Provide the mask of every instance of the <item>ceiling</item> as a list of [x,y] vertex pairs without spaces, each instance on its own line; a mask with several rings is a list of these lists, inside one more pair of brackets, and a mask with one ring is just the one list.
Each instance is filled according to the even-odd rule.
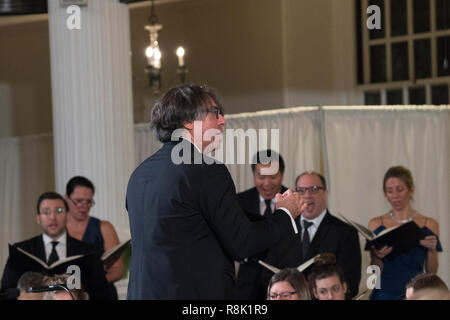
[[[47,0],[0,0],[0,27],[5,26],[48,20],[47,7]],[[151,5],[151,1],[135,0],[117,0],[128,5],[130,9],[135,9],[144,7],[148,7]],[[155,0],[155,5],[160,5],[164,4],[189,1],[187,0]],[[89,5],[89,1],[94,1],[92,0],[87,0]],[[51,0],[55,2],[59,0]]]
[[[38,14],[47,13],[47,0],[0,0],[0,15],[19,15]],[[151,1],[137,0],[117,0],[122,3],[129,4],[131,8],[137,7],[148,6],[150,5]],[[173,2],[185,1],[187,0],[155,0],[155,5]],[[58,0],[65,3],[65,5],[78,4],[85,1],[75,0]],[[88,4],[89,4],[89,0],[85,0]],[[51,0],[54,1],[59,1],[57,0]]]

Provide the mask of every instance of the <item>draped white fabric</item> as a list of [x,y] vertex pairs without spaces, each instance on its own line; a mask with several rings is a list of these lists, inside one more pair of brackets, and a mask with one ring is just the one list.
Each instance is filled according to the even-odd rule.
[[[283,184],[290,188],[294,188],[295,178],[301,172],[307,170],[320,170],[320,134],[317,107],[302,107],[235,115],[226,117],[227,122],[226,129],[242,129],[245,131],[249,129],[256,129],[258,132],[258,144],[261,150],[268,148],[273,149],[279,152],[285,161],[285,170]],[[247,147],[246,154],[247,164],[229,164],[227,160],[226,164],[235,183],[237,192],[240,192],[254,186],[253,175],[249,163],[254,154]],[[271,140],[272,134],[271,129],[279,129],[279,143]],[[227,135],[225,134],[223,146],[227,144]],[[259,129],[267,129],[267,133],[261,130]],[[268,141],[264,141],[265,136]]]
[[[329,208],[334,213],[339,212],[358,222],[366,225],[370,218],[387,211],[389,207],[382,193],[382,176],[389,166],[399,164],[411,168],[416,184],[414,207],[420,212],[436,219],[440,225],[440,236],[444,251],[439,256],[440,265],[438,274],[449,284],[450,257],[448,253],[450,246],[450,223],[449,219],[450,199],[450,170],[447,165],[450,154],[450,107],[427,107],[369,108],[364,107],[324,107],[324,131],[320,130],[321,124],[318,107],[301,107],[226,116],[227,129],[256,129],[269,129],[261,141],[270,143],[270,129],[279,129],[279,146],[269,143],[266,147],[271,147],[280,152],[286,163],[284,183],[287,187],[294,187],[294,179],[301,172],[307,170],[323,171],[327,167],[330,188],[329,197]],[[0,224],[2,231],[0,238],[0,270],[2,270],[8,254],[7,244],[28,238],[40,232],[35,221],[35,205],[37,198],[42,192],[54,189],[53,137],[49,134],[30,137],[0,140]],[[136,162],[140,163],[161,147],[147,124],[139,124],[135,126]],[[253,178],[248,160],[253,155],[246,151],[246,164],[227,164],[239,192],[253,186]],[[365,286],[366,273],[363,268],[361,288]],[[224,145],[228,141],[225,134]],[[114,226],[119,229],[124,226]]]
[[0,270],[2,270],[8,256],[8,243],[12,243],[24,240],[38,234],[40,230],[36,222],[36,201],[41,193],[54,189],[53,137],[49,134],[22,138],[11,138],[0,140],[0,225],[1,229],[0,240]]
[[149,124],[136,124],[135,127],[135,155],[136,163],[139,164],[144,161],[144,160],[155,152],[161,147],[161,143],[155,137],[150,128]]
[[[225,116],[227,124],[224,134],[223,146],[227,145],[227,130],[233,130],[242,129],[243,135],[250,129],[255,129],[258,139],[258,145],[262,145],[280,152],[285,162],[286,168],[284,178],[284,184],[290,188],[294,187],[294,180],[297,174],[305,170],[320,170],[320,137],[317,107],[301,107],[295,108]],[[226,148],[224,147],[224,156],[222,160],[226,164],[235,183],[238,193],[253,186],[253,176],[249,162],[254,153],[249,151],[249,142],[241,146],[235,139],[234,157],[231,157],[232,153],[225,154]],[[148,124],[140,124],[135,126],[136,162],[140,163],[160,148],[161,144],[154,136]],[[279,129],[279,143],[271,143],[270,136],[270,129]],[[237,151],[238,146],[246,157],[245,164],[238,164]],[[267,134],[259,130],[267,128]],[[229,164],[232,160],[234,164]]]
[[[439,254],[439,268],[438,273],[449,285],[450,255],[450,162],[450,109],[446,107],[426,107],[406,108],[402,106],[397,108],[379,107],[345,110],[341,107],[324,107],[326,139],[328,158],[330,190],[329,197],[329,207],[332,212],[340,212],[349,218],[364,225],[372,218],[388,212],[390,207],[384,196],[382,179],[388,168],[395,165],[402,165],[410,169],[414,178],[415,188],[413,207],[417,211],[438,221],[440,226],[440,238],[444,251]],[[363,279],[367,278],[366,270],[362,269]]]

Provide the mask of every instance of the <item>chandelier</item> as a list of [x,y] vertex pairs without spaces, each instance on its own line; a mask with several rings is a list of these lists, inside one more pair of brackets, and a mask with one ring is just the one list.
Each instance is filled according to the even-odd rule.
[[[149,37],[150,43],[145,52],[147,59],[147,66],[145,70],[147,74],[150,87],[152,87],[154,95],[158,95],[160,91],[162,82],[162,61],[161,63],[162,55],[158,40],[158,33],[162,28],[155,13],[155,1],[151,0],[151,10],[149,18],[149,24],[144,27],[149,33]],[[188,71],[184,61],[185,49],[180,46],[175,52],[178,58],[178,62],[177,73],[179,76],[181,84],[185,82],[186,75]]]

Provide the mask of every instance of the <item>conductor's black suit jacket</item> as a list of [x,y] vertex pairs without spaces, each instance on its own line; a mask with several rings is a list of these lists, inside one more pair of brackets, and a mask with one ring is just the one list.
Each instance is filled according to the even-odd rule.
[[[333,253],[336,257],[336,262],[342,269],[348,285],[348,298],[353,297],[358,293],[358,289],[361,276],[361,253],[358,234],[356,229],[330,214],[328,209],[312,240],[305,259],[302,258],[301,231],[299,228],[299,233],[293,236],[288,235],[275,247],[269,250],[267,255],[266,262],[280,269],[288,267],[296,267],[318,254],[323,253]],[[268,284],[270,278],[273,273],[264,269],[263,282]],[[303,272],[308,276],[310,270],[309,268]]]
[[[34,267],[28,270],[22,265],[17,266],[15,261],[9,257],[6,264],[1,282],[1,287],[3,291],[9,288],[15,288],[22,274],[27,271],[32,271],[47,274],[56,274],[67,273],[67,265],[78,265],[80,269],[81,282],[85,290],[89,295],[89,300],[106,300],[113,299],[109,291],[104,269],[99,256],[95,251],[95,248],[90,245],[71,237],[67,233],[66,256],[69,257],[79,255],[86,255],[81,259],[63,264],[55,270],[48,272],[43,266]],[[14,244],[14,246],[18,247],[46,262],[46,257],[44,243],[42,235]]]
[[[153,155],[142,163],[131,175],[127,191],[126,204],[129,215],[132,245],[128,299],[232,299],[234,294],[235,278],[234,260],[239,260],[267,249],[275,244],[285,234],[293,231],[290,217],[280,210],[276,211],[273,217],[257,223],[250,222],[238,204],[233,181],[226,167],[219,163],[208,164],[211,158],[204,158],[190,142],[181,139],[181,142],[167,142]],[[181,156],[192,163],[175,164]],[[193,164],[194,160],[200,164]]]
[[[265,260],[268,251],[264,251],[252,257],[248,257],[246,260],[241,262],[237,278],[236,293],[235,299],[252,300],[265,300],[267,293],[267,286],[264,286],[260,278],[263,267],[257,263],[257,260]],[[237,194],[238,201],[246,216],[252,221],[260,221],[266,218],[260,214],[260,196],[256,186],[247,190]],[[281,193],[284,193],[288,189],[284,186],[281,186]]]

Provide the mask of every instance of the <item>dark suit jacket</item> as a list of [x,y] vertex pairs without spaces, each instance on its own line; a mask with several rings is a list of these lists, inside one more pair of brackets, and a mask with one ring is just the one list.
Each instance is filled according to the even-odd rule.
[[186,139],[179,142],[169,142],[139,166],[130,177],[127,192],[126,203],[130,221],[132,251],[128,292],[128,299],[232,299],[234,295],[235,276],[234,260],[240,260],[267,249],[281,239],[292,224],[288,215],[280,210],[276,212],[273,217],[257,223],[250,222],[242,211],[237,201],[234,184],[228,171],[223,164],[206,164],[204,160],[197,164],[184,163],[177,165],[171,159],[172,152],[192,160],[201,158],[201,154]]
[[[94,251],[92,246],[67,235],[67,257],[78,255],[86,255],[85,259],[80,260],[76,263],[72,263],[68,262],[68,265],[75,264],[80,267],[81,277],[81,282],[89,296],[89,300],[97,300],[110,299],[110,296],[107,285],[108,285],[100,258]],[[40,272],[46,274],[48,273],[44,267],[40,266],[40,269],[26,270],[16,268],[12,259],[8,258],[1,282],[2,291],[7,289],[16,287],[19,279],[24,272],[31,271]],[[14,244],[14,246],[18,247],[34,255],[40,259],[46,261],[45,249],[42,234],[28,240]],[[67,266],[62,266],[63,269],[59,268],[58,270],[67,270]],[[59,271],[56,273],[63,273],[66,271]]]
[[[302,259],[301,234],[300,229],[298,234],[286,237],[275,247],[268,251],[266,262],[280,269],[288,267],[296,267],[318,254],[323,253],[333,253],[336,257],[336,262],[342,269],[347,282],[349,291],[348,297],[354,297],[358,292],[359,284],[361,276],[361,252],[357,230],[333,216],[327,211],[311,243],[305,260]],[[270,278],[274,273],[264,270],[263,275],[263,283],[268,284]],[[309,270],[305,270],[307,276]]]
[[[260,279],[263,268],[255,261],[266,259],[267,251],[264,251],[241,262],[237,278],[236,291],[236,299],[265,300],[267,292],[267,287],[263,285],[262,281]],[[252,221],[260,221],[264,219],[260,212],[260,198],[259,193],[256,187],[252,188],[237,194],[238,201],[246,216]],[[287,189],[284,185],[281,188],[281,193],[284,193]]]

